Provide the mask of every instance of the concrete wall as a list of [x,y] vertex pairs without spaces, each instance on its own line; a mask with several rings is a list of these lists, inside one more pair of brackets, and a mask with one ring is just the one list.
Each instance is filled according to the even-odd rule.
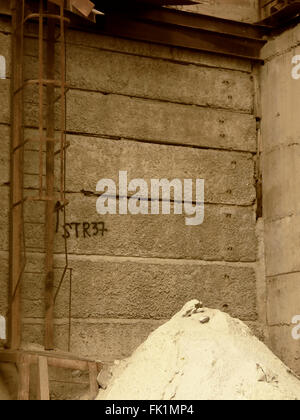
[[268,286],[267,302],[268,322],[270,334],[271,346],[280,357],[300,374],[300,352],[299,341],[292,339],[292,318],[300,313],[300,271],[299,244],[300,233],[299,213],[300,205],[299,191],[300,145],[299,138],[300,130],[299,113],[300,81],[292,79],[292,57],[300,53],[300,25],[285,32],[268,43],[263,52],[266,62],[262,70],[261,80],[262,92],[262,109],[263,113],[262,126],[263,161],[263,184],[266,258],[267,288]]
[[[189,299],[198,298],[210,306],[222,309],[245,321],[258,332],[263,318],[257,299],[258,290],[262,298],[258,258],[258,242],[256,230],[256,205],[255,170],[257,147],[252,64],[247,61],[71,31],[67,35],[68,78],[72,87],[68,94],[68,127],[70,146],[68,151],[67,196],[70,202],[67,213],[68,223],[80,223],[77,238],[74,225],[68,242],[70,266],[73,270],[71,351],[105,360],[126,357],[155,328],[171,316]],[[204,225],[196,227],[186,227],[183,216],[99,216],[96,212],[96,182],[102,178],[116,178],[119,170],[128,170],[129,178],[204,178],[206,182],[206,213]],[[28,259],[23,288],[24,342],[43,343],[43,281],[44,246],[43,205],[28,202],[25,213]],[[0,107],[1,161],[0,264],[1,276],[0,313],[5,313],[8,257],[8,187],[3,184],[8,181],[9,107]],[[57,346],[66,350],[68,335],[69,278],[66,279],[58,299],[55,316]],[[38,152],[32,143],[26,152],[26,189],[32,194],[37,186]],[[26,134],[35,135],[37,109],[35,92],[31,92],[26,98],[26,122],[31,128]],[[56,241],[56,285],[64,267],[62,218],[60,218]],[[27,42],[27,73],[34,77],[37,45],[32,37]],[[101,235],[84,237],[82,224],[104,222],[106,231]],[[0,41],[9,59],[9,36],[1,32]],[[0,81],[1,94],[8,102],[9,80]]]
[[201,13],[228,19],[253,23],[259,21],[259,0],[198,0],[194,0],[195,2],[200,4],[189,6],[178,6],[179,9],[197,13]]
[[[11,29],[10,18],[0,17],[0,55],[4,57],[6,65],[6,78],[1,78],[0,81],[1,108],[0,112],[1,116],[0,123],[0,194],[1,198],[0,215],[0,241],[2,245],[0,251],[0,315],[6,316],[8,307],[7,302],[8,297],[7,293],[8,283],[8,261],[9,257],[8,252],[9,222],[9,173],[10,149],[9,145],[10,133],[10,97],[9,93],[10,87],[10,67],[11,63],[10,58],[11,36],[10,38]],[[1,338],[0,343],[1,346]]]

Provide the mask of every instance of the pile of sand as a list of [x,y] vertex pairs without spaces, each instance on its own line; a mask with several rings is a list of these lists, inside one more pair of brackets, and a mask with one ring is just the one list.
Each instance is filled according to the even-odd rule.
[[217,310],[203,308],[199,301],[191,301],[183,309],[168,322],[153,332],[145,342],[134,353],[129,359],[120,363],[113,368],[112,376],[108,384],[105,372],[99,375],[99,384],[107,389],[101,390],[97,399],[102,400],[136,399],[144,400],[267,400],[300,399],[300,381],[266,346],[255,337],[244,323]]

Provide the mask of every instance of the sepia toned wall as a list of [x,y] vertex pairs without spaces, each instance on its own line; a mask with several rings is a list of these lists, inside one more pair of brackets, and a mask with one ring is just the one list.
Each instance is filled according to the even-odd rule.
[[191,12],[200,13],[228,19],[252,23],[260,21],[259,4],[259,0],[194,0],[197,5],[187,6],[178,6],[179,9]]
[[300,80],[295,80],[292,76],[292,69],[296,66],[292,62],[293,57],[300,54],[300,26],[298,25],[271,39],[263,51],[263,56],[266,60],[261,72],[262,104],[263,183],[267,287],[267,310],[270,335],[270,343],[274,351],[290,366],[299,373],[300,369],[299,359],[300,355],[299,341],[292,338],[292,331],[295,326],[292,321],[295,316],[300,314],[300,267],[299,252],[300,242],[299,229],[300,225],[299,212],[300,207],[299,194],[299,165],[300,161],[299,146],[300,125],[298,116],[299,110],[299,104]]
[[[68,161],[67,178],[67,221],[74,224],[68,241],[69,265],[73,270],[71,352],[107,361],[128,356],[147,336],[150,332],[179,310],[186,301],[193,298],[200,299],[208,306],[224,310],[248,323],[258,335],[263,331],[263,275],[258,254],[255,178],[256,174],[257,142],[254,76],[252,65],[249,61],[138,42],[69,30],[67,36],[67,78],[71,85],[67,98]],[[129,178],[205,179],[205,220],[202,226],[185,226],[184,215],[152,215],[147,216],[117,215],[99,216],[96,211],[96,184],[102,178],[116,179],[119,170],[127,170]],[[43,204],[27,203],[25,210],[26,241],[28,261],[23,284],[23,342],[43,343],[44,288],[44,247]],[[0,81],[2,104],[0,111],[1,148],[0,277],[0,315],[7,311],[8,256],[9,130],[9,65],[7,79]],[[58,298],[55,314],[56,333],[55,345],[65,351],[68,343],[69,281],[68,276]],[[37,187],[38,151],[32,142],[25,152],[25,192],[32,194]],[[26,42],[26,74],[33,78],[36,71],[37,44],[33,27]],[[25,124],[31,127],[26,134],[34,136],[37,119],[36,92],[30,91],[26,98]],[[62,216],[56,236],[55,279],[57,286],[64,266]],[[0,23],[0,52],[10,61],[10,23],[2,17]],[[105,231],[95,236],[84,234],[83,224],[105,223]]]

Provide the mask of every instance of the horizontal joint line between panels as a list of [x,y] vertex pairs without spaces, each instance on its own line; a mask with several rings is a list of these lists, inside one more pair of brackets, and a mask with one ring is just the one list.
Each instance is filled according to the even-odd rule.
[[191,102],[182,102],[169,99],[164,99],[144,96],[128,94],[118,93],[120,92],[106,91],[94,89],[83,88],[71,86],[69,91],[74,91],[92,93],[98,94],[106,96],[112,95],[113,96],[117,96],[126,97],[132,99],[136,99],[146,101],[150,101],[162,103],[167,103],[191,107],[195,107],[205,109],[209,109],[228,112],[236,114],[250,115],[254,115],[252,110],[247,110],[239,108],[223,107],[218,106],[211,104],[199,104]]
[[[255,269],[256,263],[257,265],[257,260],[254,260],[246,262],[239,261],[211,260],[202,260],[178,258],[149,257],[130,256],[112,255],[80,254],[70,253],[68,254],[73,257],[73,261],[84,260],[93,260],[112,261],[116,262],[120,261],[153,264],[153,263],[164,264],[168,262],[175,265],[179,264],[182,265],[187,264],[187,265],[210,266],[214,266],[216,265],[231,268],[237,267],[242,268],[248,268]],[[33,248],[27,247],[32,251],[28,254],[43,256],[45,252],[39,248]],[[60,252],[55,252],[55,256],[63,258],[64,254]],[[73,267],[74,271],[77,269]]]

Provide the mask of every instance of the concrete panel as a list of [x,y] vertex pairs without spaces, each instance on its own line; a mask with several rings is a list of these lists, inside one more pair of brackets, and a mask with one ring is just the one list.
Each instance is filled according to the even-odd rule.
[[[68,138],[70,145],[68,149],[67,182],[67,191],[73,192],[88,191],[96,192],[96,187],[99,180],[108,178],[114,180],[118,185],[119,171],[128,171],[128,181],[137,178],[142,178],[150,185],[151,179],[157,179],[166,178],[170,180],[177,179],[192,179],[194,183],[196,179],[205,179],[205,202],[226,204],[251,205],[255,200],[256,194],[254,186],[254,161],[251,154],[206,150],[150,144],[127,141],[113,141],[101,138],[83,137],[73,136]],[[31,152],[25,154],[25,173],[30,174],[38,174],[39,157],[38,153]],[[25,177],[26,187],[38,188],[38,176]],[[58,178],[56,184],[60,186]]]
[[9,124],[10,124],[10,80],[8,79],[0,79],[0,93],[1,103],[3,104],[0,108],[0,123]]
[[247,60],[231,57],[222,56],[217,54],[201,52],[180,48],[154,44],[144,42],[128,40],[120,38],[107,36],[85,32],[86,33],[73,30],[67,31],[67,43],[69,44],[92,48],[99,50],[118,52],[143,57],[149,57],[171,61],[204,66],[237,70],[251,73],[251,62]]
[[8,126],[0,125],[0,186],[9,182],[10,176],[10,168],[9,170],[10,162],[10,127]]
[[300,104],[300,97],[297,93],[299,88],[299,80],[294,80],[291,73],[293,68],[292,61],[292,57],[300,53],[300,48],[298,47],[281,55],[277,56],[265,65],[262,70],[262,78],[261,82],[262,92],[262,107],[264,111],[262,122],[262,130],[264,141],[264,150],[267,152],[283,145],[291,145],[299,143],[300,131],[300,127],[298,115],[298,111]]
[[270,340],[270,344],[272,349],[275,353],[289,368],[293,369],[296,374],[300,375],[300,350],[299,341],[292,339],[292,330],[293,326],[276,326],[269,329]]
[[274,276],[280,274],[288,273],[300,270],[299,250],[300,248],[300,237],[299,233],[300,225],[300,215],[297,215],[288,217],[272,222],[266,222],[265,226],[266,260],[266,272],[268,276]]
[[[203,300],[207,306],[221,309],[240,319],[252,321],[257,319],[256,303],[255,274],[254,267],[231,264],[216,264],[157,259],[153,260],[141,259],[130,259],[106,257],[80,257],[70,256],[69,265],[73,270],[72,303],[72,317],[77,318],[99,318],[103,317],[124,318],[166,319],[176,313],[185,302],[194,298]],[[36,272],[40,274],[43,261],[43,257],[31,255],[27,270],[28,273]],[[65,291],[58,297],[58,308],[61,302],[66,311],[69,297],[68,293],[69,285],[67,276],[65,283]],[[64,268],[64,261],[62,256],[56,256],[55,267]],[[31,305],[30,317],[39,317],[40,313],[38,307],[34,313],[34,305]],[[35,287],[43,292],[43,282],[36,276]],[[32,280],[29,284],[30,290],[33,286]],[[58,313],[57,316],[66,316],[66,314]],[[61,277],[57,277],[57,284]]]
[[[73,317],[92,317],[111,316],[131,318],[168,318],[178,311],[185,302],[193,298],[203,299],[206,305],[222,309],[227,305],[226,309],[234,316],[244,319],[252,320],[256,319],[255,275],[253,269],[217,266],[201,266],[181,264],[176,265],[170,264],[159,265],[154,264],[118,263],[101,263],[89,261],[84,263],[76,260],[71,263],[74,269]],[[92,285],[91,289],[87,286],[87,282]]]
[[0,297],[0,315],[5,316],[7,312],[8,308],[8,290],[9,268],[9,256],[7,252],[0,252],[0,292],[1,290]]
[[[79,194],[71,194],[66,197],[70,203],[67,208],[67,223],[72,224],[67,227],[68,247],[70,253],[98,255],[114,255],[144,257],[178,258],[210,260],[215,261],[256,261],[257,242],[255,232],[255,214],[252,208],[217,206],[207,205],[205,209],[205,220],[203,224],[198,226],[185,226],[185,215],[111,215],[101,216],[96,213],[96,197],[85,197]],[[43,224],[44,210],[44,205],[35,203],[27,203],[25,213],[27,245],[30,249],[43,250],[44,228]],[[63,217],[60,213],[59,220],[59,229],[56,236],[56,252],[64,252],[64,240]],[[95,223],[99,223],[96,228]]]
[[[77,90],[70,90],[67,95],[67,108],[68,112],[67,127],[68,132],[101,136],[134,139],[162,143],[170,143],[212,148],[247,151],[256,152],[256,122],[254,116],[242,113],[235,113],[230,111],[149,100],[128,97],[111,94],[106,95],[96,92],[89,92]],[[27,112],[25,118],[26,124],[30,126],[37,126],[37,118],[36,91],[29,89],[26,101],[26,108]]]
[[[75,91],[70,91],[68,98],[68,110],[69,114],[68,125],[68,130],[80,133],[102,134],[161,142],[210,147],[246,150],[253,150],[253,141],[256,135],[253,116],[190,106],[128,98],[114,95],[103,95],[99,93]],[[83,110],[89,110],[84,114]]]
[[0,216],[0,251],[8,251],[9,249],[9,189],[10,188],[1,186],[0,189],[0,200],[1,204],[0,209],[1,207]]
[[[129,356],[147,338],[150,333],[161,325],[162,321],[141,320],[137,321],[127,320],[111,320],[106,320],[88,321],[72,320],[72,327],[71,352],[84,357],[88,357],[102,361],[111,362],[117,359],[123,359]],[[29,320],[25,320],[23,338],[23,342],[34,342],[43,345],[43,327],[41,319],[33,322]],[[55,329],[55,346],[63,350],[67,350],[68,346],[68,327],[67,323],[59,323]]]
[[297,25],[290,29],[286,30],[279,35],[268,40],[268,43],[265,44],[261,51],[261,55],[264,60],[270,61],[277,56],[286,54],[286,53],[295,48],[299,45],[300,37],[300,27]]
[[[68,46],[68,72],[67,77],[73,87],[88,90],[120,94],[131,96],[207,106],[241,110],[251,113],[253,108],[253,81],[248,73],[202,67],[191,65],[183,65],[160,60],[123,54],[118,54],[86,47]],[[89,65],[92,61],[93,66]]]
[[264,201],[264,214],[267,220],[272,220],[300,213],[300,201],[298,195],[294,193],[299,189],[300,167],[300,143],[289,146],[282,147],[264,155],[263,177],[264,181],[264,193],[263,197]]
[[271,349],[292,368],[300,374],[299,357],[299,341],[292,339],[292,318],[299,313],[299,294],[300,290],[299,273],[300,268],[299,257],[300,241],[299,237],[300,225],[298,190],[299,167],[299,147],[300,127],[298,113],[299,105],[299,80],[294,80],[292,76],[293,65],[292,60],[293,56],[300,54],[299,43],[299,28],[295,27],[291,31],[286,31],[269,42],[263,50],[263,57],[267,59],[262,71],[261,85],[262,89],[262,140],[264,156],[263,161],[263,182],[264,214],[267,219],[265,226],[266,272],[269,277],[267,287],[268,291],[267,308]]
[[299,298],[300,292],[300,273],[293,273],[290,274],[269,278],[267,286],[268,290],[267,313],[268,319],[268,323],[270,326],[287,325],[291,325],[293,317],[296,315],[300,315],[300,302]]

